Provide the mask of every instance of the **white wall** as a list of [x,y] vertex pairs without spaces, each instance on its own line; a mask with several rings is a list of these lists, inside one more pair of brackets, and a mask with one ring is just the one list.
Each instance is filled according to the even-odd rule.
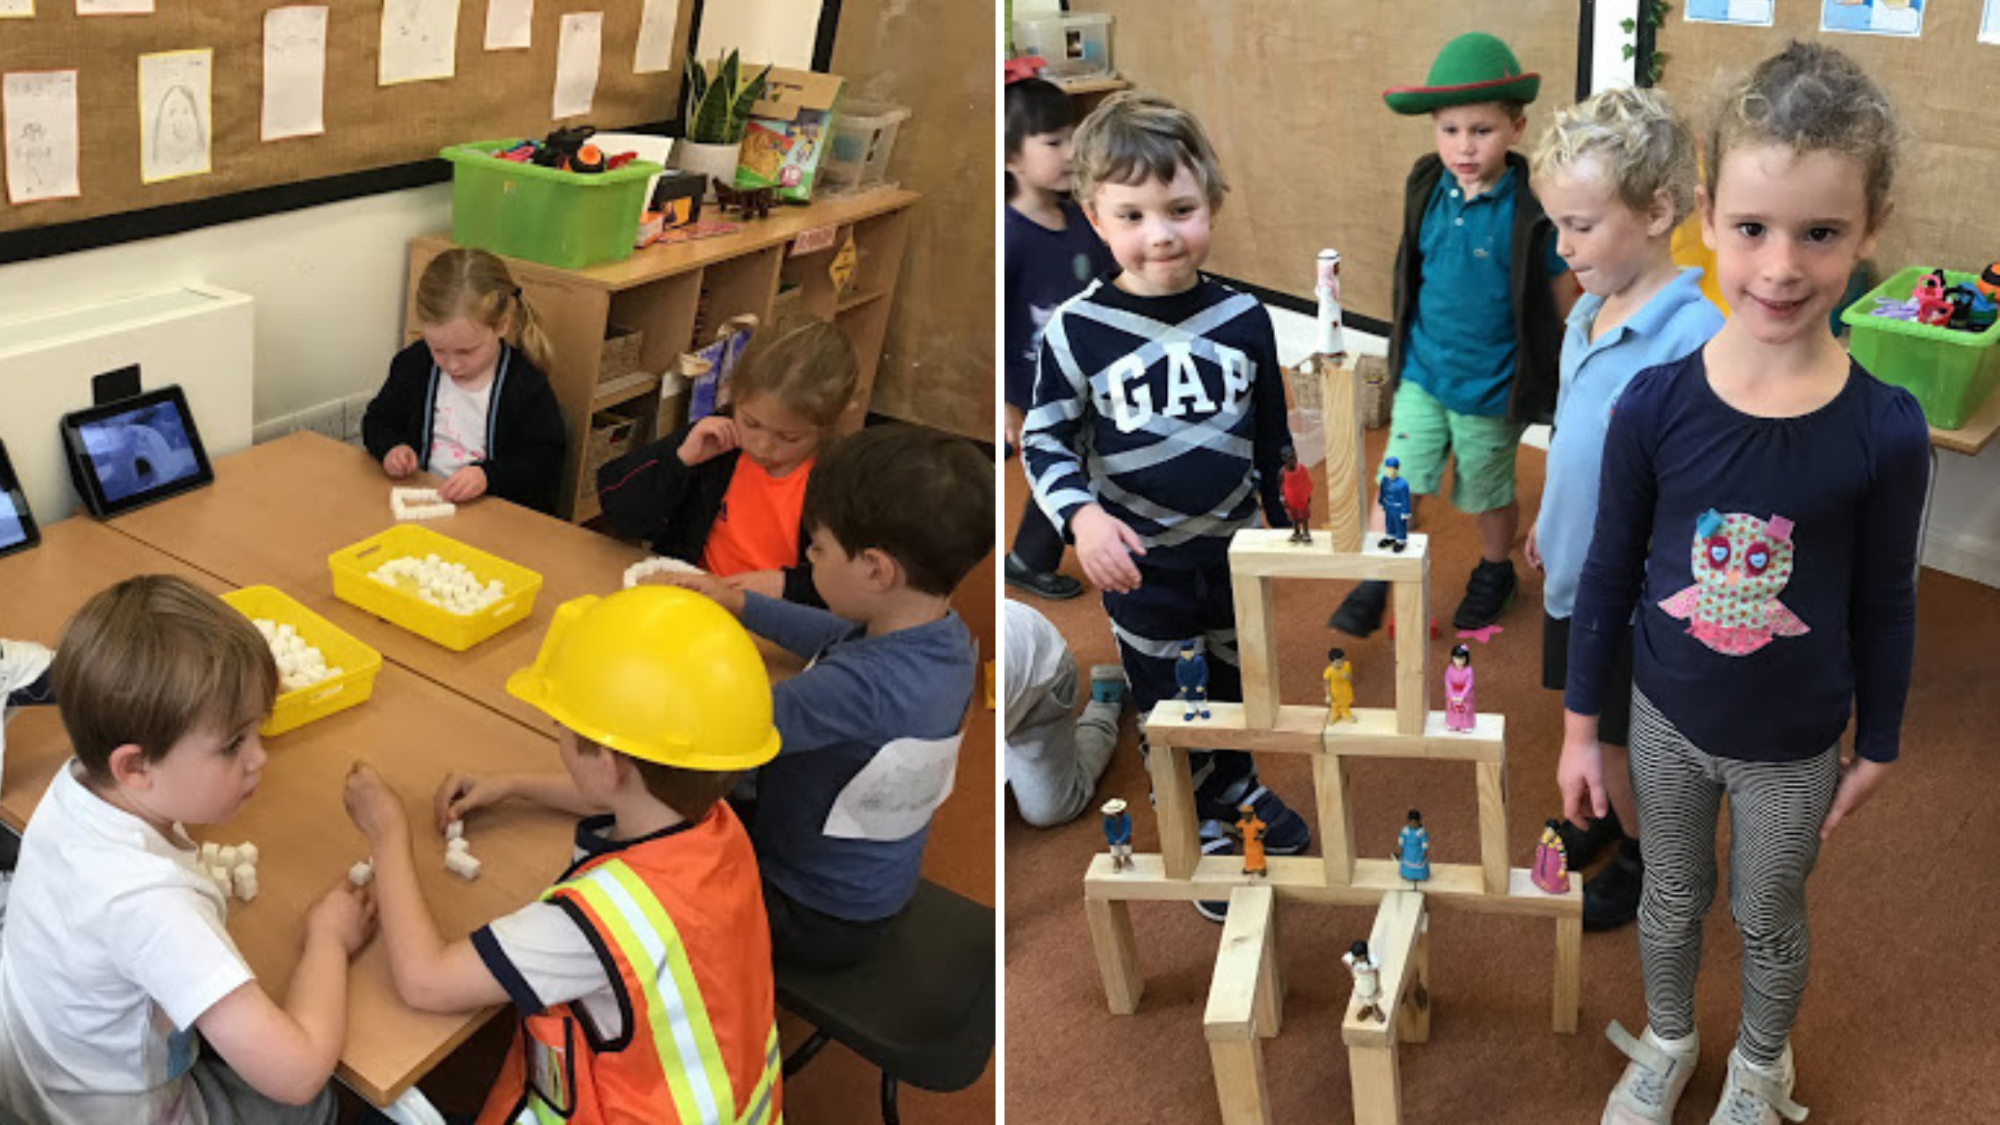
[[0,292],[6,292],[10,314],[60,309],[179,283],[203,281],[249,295],[255,304],[253,419],[260,424],[335,400],[374,392],[385,376],[388,360],[400,346],[407,271],[407,242],[414,236],[450,228],[450,188],[442,184],[349,201],[140,242],[0,267]]

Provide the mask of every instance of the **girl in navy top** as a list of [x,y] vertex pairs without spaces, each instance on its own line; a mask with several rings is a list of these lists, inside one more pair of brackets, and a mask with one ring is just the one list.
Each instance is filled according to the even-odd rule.
[[[1913,652],[1918,528],[1928,474],[1928,430],[1914,398],[1856,366],[1827,329],[1829,315],[1888,215],[1896,125],[1887,97],[1852,61],[1831,48],[1793,43],[1734,90],[1710,128],[1700,214],[1731,316],[1701,351],[1637,375],[1617,404],[1605,442],[1598,522],[1574,602],[1560,784],[1571,821],[1607,813],[1597,726],[1615,637],[1634,621],[1631,778],[1642,826],[1645,882],[1638,918],[1649,1026],[1636,1040],[1614,1022],[1609,1034],[1632,1060],[1608,1101],[1604,1122],[1668,1122],[1698,1056],[1692,1005],[1704,916],[1716,887],[1715,823],[1724,793],[1730,805],[1730,907],[1744,945],[1741,1022],[1714,1122],[1798,1121],[1790,1033],[1806,979],[1809,943],[1803,890],[1822,842],[1879,787],[1895,759]],[[1856,759],[1843,767],[1838,740],[1854,715]]]

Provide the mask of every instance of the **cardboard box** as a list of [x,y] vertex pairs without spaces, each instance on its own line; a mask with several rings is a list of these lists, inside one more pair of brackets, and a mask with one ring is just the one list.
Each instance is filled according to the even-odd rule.
[[735,186],[742,189],[772,187],[780,200],[806,203],[813,193],[824,152],[832,142],[834,117],[844,84],[842,77],[773,67],[767,76],[766,96],[753,105],[742,146]]

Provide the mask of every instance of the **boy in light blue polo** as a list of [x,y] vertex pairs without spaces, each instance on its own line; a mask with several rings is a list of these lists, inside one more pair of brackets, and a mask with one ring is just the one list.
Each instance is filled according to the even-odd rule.
[[[1510,151],[1525,132],[1524,108],[1539,92],[1539,75],[1523,71],[1510,49],[1494,36],[1476,32],[1457,37],[1440,51],[1424,86],[1385,91],[1385,101],[1395,113],[1432,115],[1436,152],[1418,159],[1407,181],[1403,233],[1397,257],[1389,364],[1399,377],[1387,454],[1398,458],[1413,494],[1436,493],[1447,461],[1454,462],[1453,506],[1478,518],[1482,554],[1453,620],[1460,630],[1490,626],[1512,599],[1519,584],[1510,558],[1519,525],[1513,462],[1526,424],[1551,420],[1556,398],[1561,324],[1576,291],[1555,248],[1554,231],[1528,184],[1527,160]],[[1332,617],[1331,627],[1365,637],[1380,627],[1387,585],[1371,582],[1354,589]]]
[[[1569,622],[1583,564],[1596,526],[1601,462],[1610,418],[1624,389],[1640,371],[1681,358],[1701,347],[1723,324],[1723,316],[1700,292],[1700,269],[1679,269],[1670,255],[1672,232],[1694,206],[1695,141],[1657,90],[1609,90],[1558,114],[1534,154],[1535,187],[1558,232],[1558,247],[1586,292],[1568,317],[1560,364],[1561,381],[1541,507],[1526,548],[1530,564],[1544,569],[1543,685],[1561,692],[1567,673]],[[1644,876],[1625,752],[1630,710],[1630,629],[1614,664],[1623,681],[1607,691],[1599,732],[1605,744],[1605,774],[1614,814],[1583,832],[1564,825],[1570,865],[1579,869],[1606,845],[1625,835],[1619,854],[1584,886],[1585,929],[1611,929],[1635,918]]]

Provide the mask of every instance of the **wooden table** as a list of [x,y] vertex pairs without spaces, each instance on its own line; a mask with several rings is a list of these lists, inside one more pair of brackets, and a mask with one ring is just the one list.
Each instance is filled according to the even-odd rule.
[[[573,597],[619,590],[625,569],[648,553],[607,536],[504,502],[488,499],[461,506],[454,516],[425,522],[425,527],[540,573],[545,581],[531,616],[463,653],[455,653],[334,597],[326,557],[393,525],[389,508],[390,482],[364,451],[303,431],[217,461],[214,485],[120,517],[108,527],[234,585],[272,584],[399,665],[539,731],[553,733],[547,716],[505,693],[507,676],[532,664],[556,608]],[[800,666],[791,655],[759,641],[774,679],[782,680]],[[395,484],[419,487],[437,483],[427,477]]]

